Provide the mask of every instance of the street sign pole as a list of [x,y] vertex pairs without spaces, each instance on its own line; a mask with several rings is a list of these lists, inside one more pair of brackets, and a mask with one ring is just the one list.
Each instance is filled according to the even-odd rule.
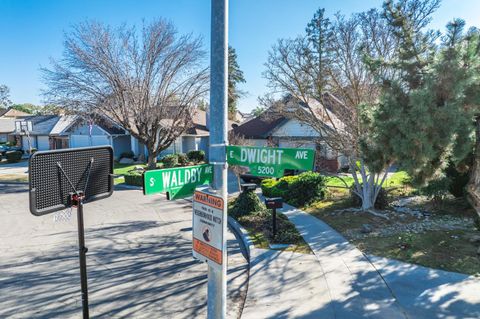
[[[227,135],[227,99],[228,57],[228,0],[212,0],[211,5],[211,45],[210,74],[210,109],[209,124],[210,135],[209,162],[214,165],[214,171],[213,188],[223,199],[227,204],[227,165],[225,155],[226,150],[225,148],[228,142]],[[227,250],[225,236],[227,229],[227,223],[224,221],[222,230],[223,234],[223,245],[222,268],[218,270],[209,265],[208,270],[208,307],[207,314],[209,319],[222,319],[226,318],[226,314]],[[223,213],[223,220],[227,221],[226,204]]]

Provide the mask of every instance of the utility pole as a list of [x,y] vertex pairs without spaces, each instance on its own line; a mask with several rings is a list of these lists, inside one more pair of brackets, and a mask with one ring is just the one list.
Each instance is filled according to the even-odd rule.
[[[228,0],[212,0],[211,5],[211,45],[210,74],[210,114],[209,119],[210,135],[209,162],[214,165],[214,171],[213,190],[222,196],[226,207],[227,199],[227,179],[226,146],[228,142],[227,133],[227,94],[228,72]],[[208,319],[226,319],[227,261],[227,247],[226,242],[227,220],[227,215],[226,208],[224,208],[223,215],[223,247],[222,266],[220,271],[210,266],[208,268]]]

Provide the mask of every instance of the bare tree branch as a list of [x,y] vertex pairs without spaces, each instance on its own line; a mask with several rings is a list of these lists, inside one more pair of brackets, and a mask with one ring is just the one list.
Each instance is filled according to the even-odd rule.
[[[290,98],[271,102],[269,107],[282,115],[308,125],[318,133],[319,139],[333,150],[347,156],[354,183],[353,192],[362,198],[364,210],[372,208],[378,193],[376,186],[383,184],[384,179],[379,180],[378,175],[386,166],[379,169],[368,167],[360,146],[361,141],[368,133],[367,128],[363,127],[360,117],[362,105],[374,105],[379,97],[381,88],[366,62],[366,57],[390,57],[396,49],[396,43],[392,41],[392,33],[386,22],[378,11],[374,10],[355,15],[348,19],[338,13],[332,23],[325,17],[323,10],[318,10],[307,30],[307,35],[291,40],[279,40],[269,54],[264,75],[272,89]],[[321,26],[322,30],[316,30],[317,26]],[[357,172],[362,177],[360,182]],[[357,168],[357,159],[360,163]]]
[[207,92],[209,79],[208,70],[204,65],[205,54],[201,39],[190,34],[179,36],[174,26],[170,23],[160,19],[148,24],[144,23],[140,31],[124,26],[115,29],[96,22],[87,22],[74,26],[71,32],[65,35],[64,45],[65,49],[62,59],[57,61],[52,60],[50,69],[42,69],[44,79],[49,88],[43,93],[47,101],[79,113],[95,113],[116,121],[147,147],[149,154],[149,168],[154,168],[158,154],[169,146],[186,130],[191,126],[197,103]]

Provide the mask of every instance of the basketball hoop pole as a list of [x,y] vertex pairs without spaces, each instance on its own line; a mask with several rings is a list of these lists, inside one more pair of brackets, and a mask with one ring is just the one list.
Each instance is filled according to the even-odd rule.
[[[77,208],[78,243],[79,247],[79,252],[80,274],[81,283],[82,303],[83,319],[89,319],[88,296],[87,268],[86,259],[86,254],[88,249],[85,245],[84,230],[83,207],[83,201],[85,197],[85,193],[81,190],[77,190],[64,170],[60,162],[57,162],[57,166],[60,172],[64,175],[74,192],[69,194],[70,205]],[[94,160],[92,157],[88,166],[88,171],[85,184],[85,189],[87,189],[91,170]]]
[[89,319],[88,293],[87,274],[86,254],[88,250],[85,246],[84,231],[83,208],[83,195],[76,194],[72,196],[77,196],[78,203],[77,208],[78,239],[79,249],[80,275],[81,283],[82,301],[83,319]]

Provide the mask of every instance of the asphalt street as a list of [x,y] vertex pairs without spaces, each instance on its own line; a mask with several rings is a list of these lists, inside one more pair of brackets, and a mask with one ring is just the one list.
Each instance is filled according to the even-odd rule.
[[[205,264],[193,259],[191,252],[191,205],[187,200],[167,201],[163,195],[145,196],[140,191],[123,189],[115,192],[112,197],[85,205],[86,246],[89,250],[87,255],[90,310],[92,318],[199,318],[206,317],[207,268]],[[0,306],[0,318],[79,318],[81,314],[81,301],[78,262],[77,227],[75,210],[69,221],[54,222],[54,214],[38,217],[31,215],[28,209],[28,194],[24,185],[0,185]],[[229,318],[237,318],[242,307],[248,283],[248,265],[233,234],[229,233],[228,240],[229,251],[228,300]]]

